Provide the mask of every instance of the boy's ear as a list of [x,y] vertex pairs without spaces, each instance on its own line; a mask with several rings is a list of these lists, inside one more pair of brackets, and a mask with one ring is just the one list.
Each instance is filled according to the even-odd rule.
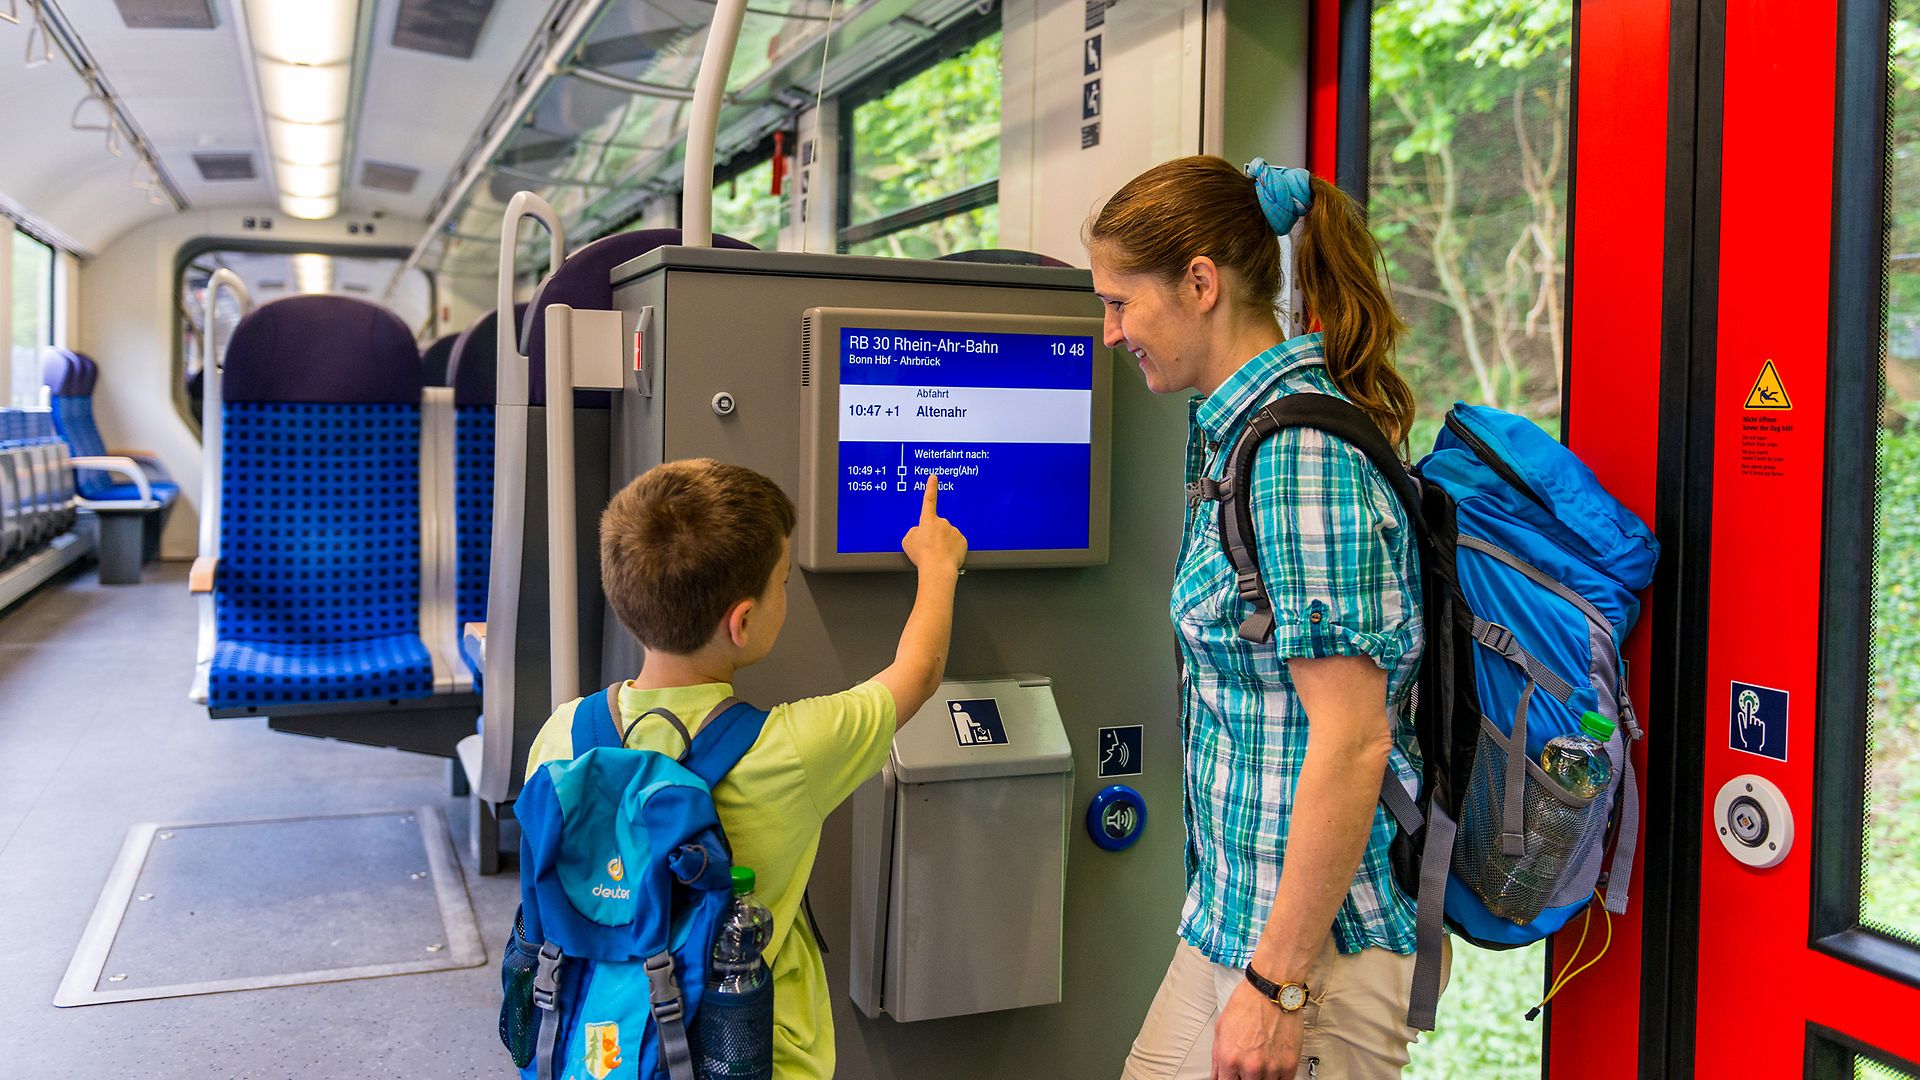
[[752,618],[756,612],[757,603],[755,598],[748,598],[738,601],[727,609],[722,621],[720,631],[735,648],[744,648],[748,643],[748,628]]

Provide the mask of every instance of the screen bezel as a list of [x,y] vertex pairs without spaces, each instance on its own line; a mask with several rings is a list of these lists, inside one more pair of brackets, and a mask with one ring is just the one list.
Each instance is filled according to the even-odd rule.
[[803,313],[802,352],[802,466],[794,549],[794,563],[809,571],[894,571],[912,569],[904,552],[841,553],[837,549],[839,497],[839,418],[842,360],[842,332],[846,328],[964,333],[973,332],[1089,337],[1093,346],[1087,547],[1074,549],[970,551],[967,568],[1042,568],[1104,565],[1109,559],[1111,507],[1111,438],[1114,365],[1112,350],[1103,344],[1103,322],[1098,317],[1083,317],[891,309],[816,307]]

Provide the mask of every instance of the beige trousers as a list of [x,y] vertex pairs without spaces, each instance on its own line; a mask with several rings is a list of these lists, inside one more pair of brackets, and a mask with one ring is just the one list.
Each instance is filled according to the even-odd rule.
[[[1415,958],[1376,948],[1349,955],[1339,954],[1330,935],[1306,980],[1311,995],[1305,1009],[1302,1054],[1295,1080],[1371,1080],[1398,1076],[1409,1060],[1409,1045],[1419,1034],[1405,1023]],[[1124,1066],[1123,1080],[1208,1080],[1216,1021],[1233,992],[1244,983],[1244,970],[1216,965],[1188,943],[1181,941]],[[1442,989],[1450,973],[1450,941],[1443,950]]]

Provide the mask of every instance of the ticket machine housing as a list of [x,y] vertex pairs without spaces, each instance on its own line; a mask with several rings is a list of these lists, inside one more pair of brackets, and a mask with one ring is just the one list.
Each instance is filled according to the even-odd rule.
[[[1110,550],[1102,565],[1046,569],[977,569],[959,582],[950,673],[1036,672],[1047,677],[1073,759],[1060,946],[1060,1003],[912,1023],[865,1016],[849,995],[847,953],[852,931],[852,808],[843,807],[828,818],[809,890],[825,943],[836,1030],[837,1076],[855,1079],[907,1076],[941,1080],[994,1076],[1109,1077],[1116,1073],[1171,955],[1183,889],[1176,675],[1166,601],[1181,530],[1186,401],[1149,394],[1129,357],[1100,349],[1113,368]],[[614,397],[608,492],[662,461],[705,456],[758,469],[795,494],[802,466],[801,378],[803,315],[811,308],[834,307],[1098,317],[1101,311],[1085,270],[713,249],[662,248],[615,269],[613,279],[628,357],[625,388]],[[785,632],[767,660],[738,673],[735,693],[760,706],[847,689],[889,665],[916,591],[911,572],[817,573],[795,568],[789,586]],[[1076,823],[1095,792],[1113,780],[1098,775],[1098,728],[1122,723],[1145,726],[1141,772],[1129,778],[1151,805],[1154,824],[1128,852],[1102,852]],[[640,650],[608,611],[598,640],[582,640],[582,654],[600,657],[599,686],[639,671]],[[579,541],[582,564],[598,558],[594,535],[584,531]]]

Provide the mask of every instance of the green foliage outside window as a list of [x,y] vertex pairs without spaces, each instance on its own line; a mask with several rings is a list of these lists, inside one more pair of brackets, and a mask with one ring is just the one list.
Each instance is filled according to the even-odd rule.
[[1424,421],[1416,431],[1415,451],[1427,445],[1445,409],[1458,398],[1524,413],[1552,431],[1558,430],[1566,323],[1564,299],[1571,72],[1572,0],[1448,0],[1378,0],[1373,11],[1371,110],[1370,219],[1385,256],[1397,303],[1411,330],[1399,355]]
[[10,395],[14,404],[37,404],[41,383],[41,351],[52,341],[52,248],[17,230],[13,235],[12,266],[12,338]]
[[[851,140],[848,226],[868,222],[997,178],[1000,167],[1001,36],[997,31],[958,55],[925,68],[873,100],[856,105],[846,137]],[[927,257],[959,250],[997,245],[999,219],[995,208],[978,208],[901,235],[897,243],[887,244],[887,237],[856,246],[855,253]]]
[[713,230],[747,242],[762,250],[775,250],[778,246],[779,233],[788,216],[788,202],[785,196],[771,194],[773,159],[768,158],[715,187],[713,194]]
[[1894,19],[1891,27],[1888,272],[1884,400],[1878,437],[1873,601],[1871,621],[1871,716],[1862,921],[1920,941],[1920,667],[1913,662],[1920,653],[1920,283],[1920,27],[1905,17]]

